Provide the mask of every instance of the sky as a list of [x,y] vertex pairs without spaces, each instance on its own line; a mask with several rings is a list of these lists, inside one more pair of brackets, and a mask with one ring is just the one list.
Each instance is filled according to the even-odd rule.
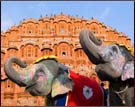
[[131,43],[134,44],[134,1],[2,1],[1,4],[1,31],[5,31],[4,32],[9,28],[14,25],[19,25],[20,21],[24,20],[22,19],[32,18],[39,19],[39,18],[42,14],[42,17],[46,16],[46,13],[49,17],[51,14],[55,14],[56,15],[61,13],[61,12],[67,15],[73,16],[76,17],[77,15],[81,18],[82,16],[88,20],[92,17],[98,20],[108,26],[110,26],[115,29],[119,32],[123,32],[125,34],[131,39]]

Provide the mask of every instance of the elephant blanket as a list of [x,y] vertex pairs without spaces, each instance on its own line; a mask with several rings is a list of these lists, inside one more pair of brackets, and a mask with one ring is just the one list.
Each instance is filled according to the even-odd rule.
[[68,93],[66,97],[64,96],[66,95],[61,96],[58,100],[57,98],[57,104],[55,105],[60,106],[61,102],[62,102],[63,104],[64,98],[66,102],[64,106],[103,106],[104,100],[104,94],[102,89],[98,83],[94,79],[90,78],[77,74],[70,70],[68,72],[70,77],[74,82],[75,83],[74,86],[73,90]]

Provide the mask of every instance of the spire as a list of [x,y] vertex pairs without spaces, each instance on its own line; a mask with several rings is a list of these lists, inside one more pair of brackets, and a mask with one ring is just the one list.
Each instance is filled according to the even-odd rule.
[[78,17],[78,15],[75,16]]
[[40,18],[42,18],[42,14],[41,13]]
[[54,16],[55,17],[56,17],[55,13]]
[[51,14],[50,19],[53,19],[54,17],[52,13]]

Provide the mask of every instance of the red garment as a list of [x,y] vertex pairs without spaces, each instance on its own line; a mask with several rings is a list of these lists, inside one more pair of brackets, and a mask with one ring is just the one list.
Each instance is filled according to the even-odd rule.
[[90,78],[77,74],[70,70],[69,72],[70,76],[74,82],[75,84],[73,89],[72,92],[70,92],[68,93],[68,97],[67,101],[66,106],[103,106],[103,97],[104,95],[102,90],[99,84],[94,79]]

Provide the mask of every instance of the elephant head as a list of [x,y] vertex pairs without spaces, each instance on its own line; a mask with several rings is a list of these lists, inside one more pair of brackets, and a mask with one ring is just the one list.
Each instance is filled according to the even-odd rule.
[[[66,93],[71,90],[72,90],[73,84],[72,80],[68,77],[68,75],[65,70],[67,69],[67,67],[63,65],[58,63],[56,59],[55,61],[54,58],[41,59],[41,60],[32,65],[28,65],[19,59],[15,57],[11,57],[5,62],[4,66],[5,72],[8,78],[20,86],[26,87],[25,90],[25,91],[30,93],[31,95],[36,96],[45,96],[50,94],[51,92],[51,96],[54,97],[60,94],[62,94]],[[12,67],[12,63],[15,63],[21,67],[21,71],[20,72],[16,70]]]
[[132,55],[122,47],[116,44],[110,45],[108,46],[103,44],[100,40],[95,37],[93,33],[88,30],[82,30],[79,37],[82,48],[88,57],[90,61],[94,64],[96,64],[96,69],[94,70],[98,73],[97,74],[101,80],[114,80],[112,79],[117,78],[127,73],[126,72],[126,71],[130,71],[130,76],[125,78],[132,78],[135,76],[133,75],[134,69],[133,65],[134,63],[134,59]]

